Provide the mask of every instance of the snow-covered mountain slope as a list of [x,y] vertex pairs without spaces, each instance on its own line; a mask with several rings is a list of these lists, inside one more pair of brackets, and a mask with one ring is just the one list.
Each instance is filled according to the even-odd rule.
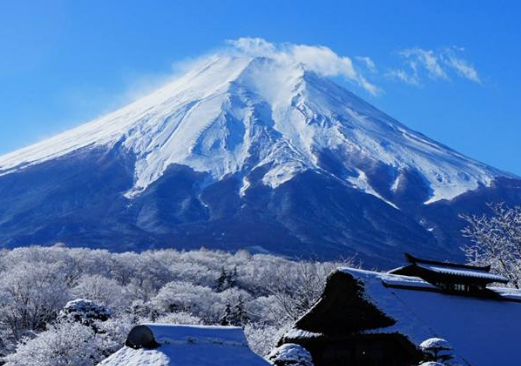
[[[305,66],[263,57],[215,56],[202,65],[146,97],[122,109],[80,127],[19,151],[0,157],[0,174],[6,174],[86,148],[122,146],[136,158],[134,186],[126,194],[129,199],[144,191],[173,164],[187,165],[197,171],[210,173],[214,181],[239,171],[245,176],[242,190],[243,194],[248,188],[247,174],[258,167],[267,167],[262,180],[265,185],[275,188],[305,170],[315,170],[325,174],[331,174],[342,181],[394,205],[382,197],[372,185],[365,171],[365,167],[383,163],[391,169],[395,179],[389,188],[394,191],[399,189],[403,171],[417,171],[428,184],[431,191],[426,203],[452,198],[481,186],[489,186],[495,177],[505,174],[464,156],[409,129],[327,79],[306,70]],[[342,166],[334,172],[320,164],[320,153],[332,151]]]
[[408,128],[328,79],[292,59],[223,54],[210,57],[189,72],[149,95],[117,111],[50,139],[0,157],[0,246],[13,246],[65,242],[70,245],[87,245],[120,251],[165,247],[198,248],[202,246],[230,250],[245,248],[252,251],[327,258],[356,255],[368,265],[393,266],[401,260],[403,251],[455,259],[461,255],[460,213],[484,213],[487,201],[521,204],[521,180],[464,156]]

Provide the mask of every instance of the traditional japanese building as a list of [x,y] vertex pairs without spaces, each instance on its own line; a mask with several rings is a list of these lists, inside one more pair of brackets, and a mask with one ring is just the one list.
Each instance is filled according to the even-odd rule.
[[329,276],[323,295],[313,308],[296,323],[295,328],[284,336],[280,343],[296,343],[302,345],[312,354],[315,366],[395,366],[418,365],[425,357],[419,345],[432,338],[442,338],[452,344],[456,360],[460,365],[485,366],[506,365],[518,357],[518,345],[521,340],[521,291],[503,287],[492,287],[493,283],[506,284],[508,279],[489,272],[491,267],[480,267],[426,260],[407,255],[407,265],[385,273],[359,270],[350,268],[340,268]]
[[486,287],[493,283],[508,284],[508,279],[502,276],[490,273],[491,266],[474,266],[435,261],[417,258],[407,253],[405,255],[409,264],[405,266],[395,269],[389,272],[391,274],[418,277],[435,286],[435,290],[442,290],[448,293],[474,296],[497,297],[498,293]]

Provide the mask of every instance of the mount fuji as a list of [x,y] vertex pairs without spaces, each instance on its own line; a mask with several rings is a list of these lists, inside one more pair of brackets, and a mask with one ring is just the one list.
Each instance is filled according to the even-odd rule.
[[0,157],[0,245],[7,247],[63,242],[71,246],[86,246],[121,251],[171,247],[188,249],[203,247],[227,250],[245,249],[255,252],[329,259],[355,255],[367,265],[387,267],[400,261],[404,251],[440,258],[461,259],[460,246],[465,243],[459,232],[464,224],[457,216],[462,213],[484,213],[488,202],[521,203],[521,179],[469,158],[405,126],[304,64],[271,57],[221,54],[211,56],[187,73],[147,96],[117,111],[47,140]]

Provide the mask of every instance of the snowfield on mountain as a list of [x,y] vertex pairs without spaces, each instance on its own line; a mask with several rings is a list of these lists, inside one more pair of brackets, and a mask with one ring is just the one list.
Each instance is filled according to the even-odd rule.
[[[163,175],[166,169],[173,164],[187,165],[197,171],[210,173],[213,179],[219,180],[230,174],[241,172],[245,175],[243,184],[247,185],[247,175],[256,168],[268,167],[262,182],[274,189],[304,170],[315,170],[332,176],[365,192],[381,198],[367,180],[363,167],[376,163],[386,164],[394,170],[395,178],[391,189],[399,190],[402,171],[418,170],[433,190],[426,204],[442,199],[451,199],[469,190],[490,185],[494,177],[505,174],[470,159],[411,130],[325,78],[306,70],[304,65],[287,64],[263,57],[241,57],[223,56],[212,58],[205,64],[148,96],[116,112],[36,145],[0,158],[0,169],[3,174],[65,155],[78,149],[100,147],[111,148],[119,144],[136,157],[135,183],[128,197],[138,194]],[[320,155],[325,149],[334,152],[342,163],[338,172],[326,168],[320,164]]]
[[9,246],[63,241],[71,245],[85,245],[119,250],[170,247],[190,248],[203,246],[234,250],[241,248],[288,255],[328,257],[357,255],[371,264],[385,266],[396,262],[405,250],[432,255],[461,256],[458,213],[484,213],[487,201],[521,202],[519,178],[471,159],[406,127],[306,65],[282,57],[218,54],[207,58],[190,71],[149,95],[119,110],[50,139],[0,157],[0,239]]

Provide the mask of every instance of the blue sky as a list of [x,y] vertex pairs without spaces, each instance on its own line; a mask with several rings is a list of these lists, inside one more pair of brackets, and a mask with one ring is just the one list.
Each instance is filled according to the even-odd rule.
[[502,169],[521,174],[521,4],[515,1],[298,1],[273,0],[253,1],[194,1],[139,1],[59,0],[37,1],[3,0],[0,4],[0,153],[11,151],[75,126],[116,108],[158,85],[172,73],[175,61],[190,59],[224,46],[226,40],[244,37],[260,37],[277,44],[288,43],[326,46],[342,57],[349,57],[358,73],[379,90],[375,95],[358,84],[345,79],[340,81],[360,96],[407,125],[467,155]]

